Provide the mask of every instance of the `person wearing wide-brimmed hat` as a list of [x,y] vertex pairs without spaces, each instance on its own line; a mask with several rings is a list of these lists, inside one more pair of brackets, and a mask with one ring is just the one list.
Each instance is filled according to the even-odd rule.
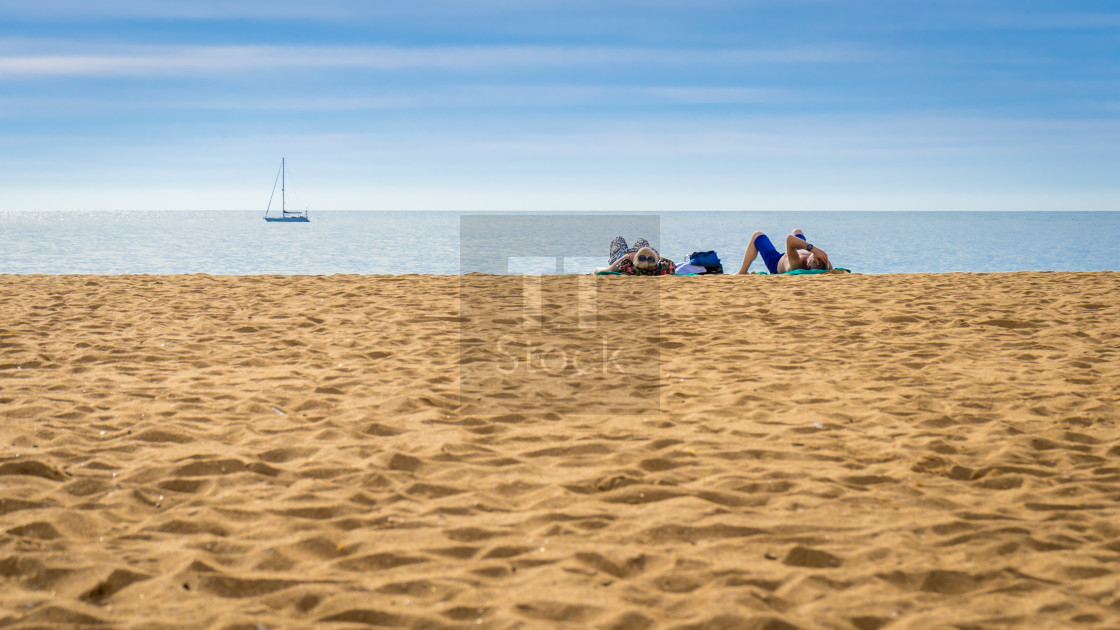
[[640,238],[635,241],[634,247],[628,248],[625,239],[618,235],[611,243],[609,258],[611,264],[607,267],[596,269],[596,273],[603,272],[616,272],[628,275],[672,275],[675,271],[675,265],[672,260],[661,257],[659,253],[651,247],[646,239]]

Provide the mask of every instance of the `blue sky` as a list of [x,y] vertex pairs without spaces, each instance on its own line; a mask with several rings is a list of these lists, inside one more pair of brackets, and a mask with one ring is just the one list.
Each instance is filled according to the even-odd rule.
[[0,209],[264,209],[281,155],[288,159],[293,204],[315,210],[1119,210],[1120,202],[1120,6],[1115,1],[883,0],[492,0],[426,1],[4,0],[0,4]]

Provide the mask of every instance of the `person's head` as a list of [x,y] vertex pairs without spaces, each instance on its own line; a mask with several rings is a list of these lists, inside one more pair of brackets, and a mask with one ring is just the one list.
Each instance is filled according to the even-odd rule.
[[659,258],[656,252],[652,249],[648,247],[642,247],[634,254],[633,263],[636,268],[648,271],[654,269],[657,265]]
[[820,259],[815,254],[811,254],[806,261],[806,268],[811,269],[828,270],[832,268],[831,264],[827,263]]

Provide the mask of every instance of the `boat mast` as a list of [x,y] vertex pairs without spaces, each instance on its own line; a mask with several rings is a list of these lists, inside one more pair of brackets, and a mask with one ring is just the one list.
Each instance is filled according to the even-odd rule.
[[282,215],[286,212],[285,193],[285,184],[286,174],[285,163],[285,159],[286,158],[282,157],[282,182],[281,180],[282,188]]

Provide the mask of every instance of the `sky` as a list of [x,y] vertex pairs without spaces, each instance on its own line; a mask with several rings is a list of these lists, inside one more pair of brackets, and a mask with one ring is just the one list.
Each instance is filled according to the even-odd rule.
[[411,0],[0,0],[0,210],[262,210],[267,204],[281,157],[287,159],[289,208],[320,210],[580,211],[775,210],[1120,210],[1120,5],[1114,0]]

